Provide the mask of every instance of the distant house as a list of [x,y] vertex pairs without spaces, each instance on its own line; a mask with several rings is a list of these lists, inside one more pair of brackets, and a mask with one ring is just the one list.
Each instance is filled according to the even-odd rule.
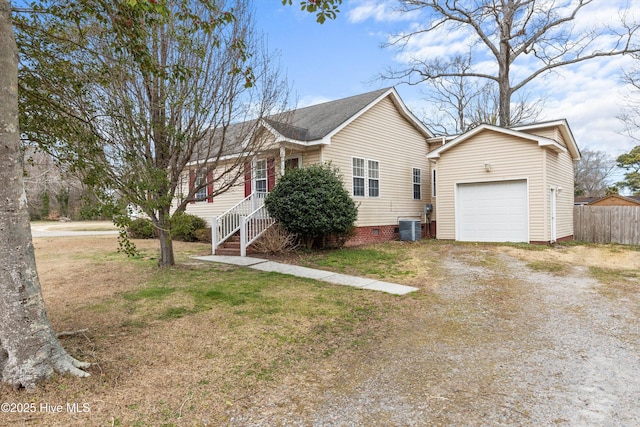
[[592,202],[593,201],[597,200],[601,197],[585,196],[577,196],[575,197],[574,198],[574,205],[580,206],[581,205],[586,205]]
[[[284,170],[322,162],[330,162],[341,170],[345,186],[359,206],[356,235],[348,243],[353,244],[398,239],[399,223],[402,219],[430,222],[431,228],[423,227],[424,235],[429,229],[440,240],[546,242],[573,237],[573,162],[581,157],[566,120],[562,120],[507,129],[489,125],[481,125],[466,133],[455,137],[436,137],[410,112],[393,87],[299,109],[263,119],[256,135],[266,139],[265,149],[259,153],[245,154],[243,180],[230,190],[214,199],[188,204],[187,211],[215,223],[214,245],[240,226],[237,219],[260,209],[262,197],[271,190]],[[255,233],[248,229],[257,221],[246,220],[249,241]],[[184,179],[185,185],[193,185],[193,179]],[[262,211],[258,215],[261,219],[267,214]]]
[[640,202],[637,198],[631,197],[627,197],[615,194],[616,195],[608,195],[604,197],[594,200],[588,203],[589,206],[640,206]]

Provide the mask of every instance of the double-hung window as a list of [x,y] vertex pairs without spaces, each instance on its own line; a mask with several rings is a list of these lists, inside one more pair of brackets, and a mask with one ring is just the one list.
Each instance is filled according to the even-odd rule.
[[262,160],[257,160],[255,170],[255,188],[257,193],[266,193],[267,191],[268,179],[267,162],[266,158]]
[[[204,184],[206,180],[206,171],[199,170],[196,174],[194,182],[194,187],[197,188]],[[205,200],[207,196],[207,186],[198,189],[194,196],[196,200],[201,201]]]
[[365,196],[365,159],[361,158],[355,158],[354,156],[353,161],[352,173],[353,179],[353,196]]
[[363,197],[380,197],[380,169],[379,162],[374,160],[367,160],[363,158],[354,157],[352,160],[352,177],[353,195]]
[[421,169],[417,168],[413,168],[412,171],[413,196],[414,201],[415,200],[420,200],[421,198]]
[[380,193],[379,165],[379,161],[368,160],[368,197],[379,197]]

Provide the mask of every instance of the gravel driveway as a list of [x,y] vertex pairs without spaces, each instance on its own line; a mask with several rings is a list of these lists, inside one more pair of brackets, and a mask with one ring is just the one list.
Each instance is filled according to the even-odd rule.
[[424,303],[425,309],[421,315],[361,358],[316,372],[306,373],[253,398],[250,404],[230,410],[228,425],[285,426],[514,426],[635,426],[640,425],[640,295],[636,286],[623,292],[614,292],[590,276],[585,267],[573,266],[560,274],[533,271],[522,261],[499,252],[470,251],[467,247],[453,247],[440,260],[439,278]]

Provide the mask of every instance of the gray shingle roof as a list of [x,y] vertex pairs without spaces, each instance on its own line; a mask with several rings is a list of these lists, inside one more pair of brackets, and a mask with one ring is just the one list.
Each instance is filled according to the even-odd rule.
[[319,104],[290,111],[267,117],[265,121],[284,137],[300,141],[312,141],[321,139],[337,128],[391,88],[384,88],[379,90]]
[[[292,110],[263,118],[263,120],[283,137],[300,142],[317,141],[328,135],[368,106],[391,88],[384,88],[378,90],[341,99]],[[250,121],[229,125],[224,138],[225,142],[222,152],[226,155],[240,154],[244,148],[241,143],[256,129],[252,127],[258,123],[254,119]],[[211,129],[192,155],[191,161],[202,160],[214,157],[220,148],[221,140],[221,130]]]

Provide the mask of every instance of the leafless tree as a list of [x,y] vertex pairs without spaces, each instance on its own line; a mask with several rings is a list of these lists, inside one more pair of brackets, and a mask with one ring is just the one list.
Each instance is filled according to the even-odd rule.
[[609,181],[616,167],[616,160],[606,152],[587,149],[581,150],[581,158],[576,164],[574,170],[575,194],[583,196],[602,197],[607,194],[607,189],[611,184]]
[[[432,108],[424,114],[426,124],[437,134],[453,134],[462,133],[482,123],[498,124],[499,96],[495,83],[477,78],[466,77],[463,75],[472,69],[472,56],[470,54],[465,56],[457,56],[453,58],[452,65],[460,74],[426,81],[429,90],[424,91],[425,97]],[[516,125],[535,121],[542,110],[542,101],[530,102],[527,96],[522,96],[512,106],[510,124]]]
[[[85,377],[89,375],[84,369],[89,367],[88,363],[81,362],[70,356],[61,345],[48,319],[37,272],[24,186],[20,137],[21,131],[18,121],[18,52],[12,28],[11,6],[8,0],[0,0],[0,183],[0,304],[0,382],[17,387],[34,388],[38,382],[48,379],[55,372]],[[164,6],[155,1],[128,1],[123,3],[143,9],[151,9]],[[331,14],[323,9],[315,14],[319,17],[332,18]],[[329,4],[339,2],[326,0]]]
[[[61,55],[72,67],[63,68],[66,78],[60,78],[57,59],[32,50],[25,63],[21,89],[33,98],[28,118],[44,118],[27,132],[30,140],[36,141],[82,172],[86,180],[105,195],[115,195],[140,208],[151,220],[158,231],[160,246],[159,266],[174,265],[170,218],[172,202],[178,200],[175,212],[183,211],[189,202],[213,197],[226,191],[242,177],[245,156],[258,152],[264,140],[255,137],[259,117],[282,109],[286,100],[287,88],[278,75],[278,68],[254,31],[252,13],[247,2],[240,0],[226,0],[215,2],[168,1],[165,14],[150,13],[123,2],[93,2],[98,13],[87,16],[74,26],[80,32],[55,43]],[[36,30],[19,39],[26,49],[36,45],[47,20],[31,26]],[[186,193],[182,193],[183,173],[190,168],[198,178]],[[60,123],[64,124],[65,139],[49,131]],[[56,31],[55,23],[47,27],[50,33]],[[50,120],[51,110],[56,112],[54,123]],[[208,189],[203,197],[201,189]]]
[[[411,84],[456,77],[485,79],[494,83],[498,89],[498,123],[503,126],[509,126],[513,117],[511,113],[513,95],[539,76],[562,67],[593,59],[638,52],[637,38],[638,24],[629,20],[629,10],[620,11],[620,21],[617,27],[595,24],[591,28],[575,29],[576,17],[589,7],[596,8],[604,3],[591,0],[574,0],[568,3],[549,0],[481,0],[468,2],[445,0],[400,0],[401,10],[408,13],[424,12],[426,17],[424,25],[393,37],[389,45],[405,48],[410,41],[421,36],[432,36],[445,41],[448,34],[459,32],[468,34],[469,46],[480,55],[486,55],[492,59],[492,64],[468,69],[458,69],[456,59],[411,57],[407,69],[389,71],[385,77],[403,80]],[[518,75],[512,74],[512,67],[521,64]]]
[[[624,127],[623,132],[625,135],[629,136],[637,141],[640,141],[640,67],[625,72],[623,78],[625,83],[631,87],[631,93],[627,96],[626,103],[623,113],[617,117],[622,121]],[[640,61],[640,54],[634,54],[634,56],[639,63]]]
[[24,182],[30,217],[31,219],[40,218],[77,217],[80,212],[83,197],[87,195],[80,179],[67,171],[49,154],[30,146],[25,146],[23,150],[24,156],[23,164],[24,172]]

